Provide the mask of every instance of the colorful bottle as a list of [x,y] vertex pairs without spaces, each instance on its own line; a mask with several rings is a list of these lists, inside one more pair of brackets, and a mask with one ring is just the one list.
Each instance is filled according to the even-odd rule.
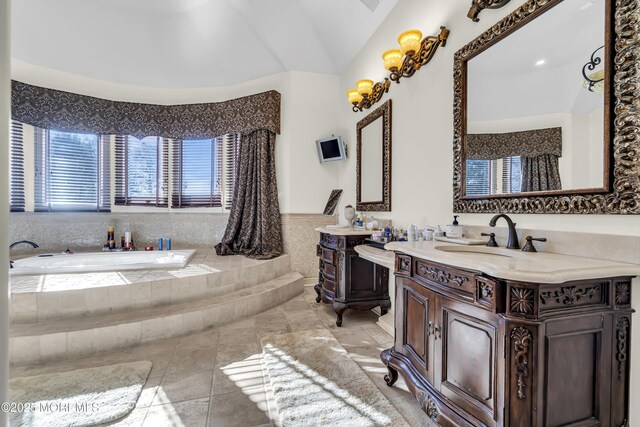
[[163,239],[161,236],[158,240],[158,250],[161,251],[163,250]]
[[109,226],[111,227],[108,227],[108,236],[107,240],[108,248],[111,249],[115,249],[115,231],[113,226]]

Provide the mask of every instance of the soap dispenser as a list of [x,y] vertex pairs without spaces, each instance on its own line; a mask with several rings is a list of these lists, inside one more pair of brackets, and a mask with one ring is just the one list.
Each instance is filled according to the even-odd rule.
[[456,239],[464,237],[464,227],[460,225],[457,219],[459,215],[454,215],[454,219],[452,224],[446,226],[446,235],[447,237]]

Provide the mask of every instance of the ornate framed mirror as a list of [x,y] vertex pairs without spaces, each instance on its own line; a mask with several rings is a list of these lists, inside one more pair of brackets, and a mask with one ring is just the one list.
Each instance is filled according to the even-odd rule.
[[382,212],[391,211],[391,153],[392,137],[391,119],[392,107],[390,99],[381,106],[357,123],[357,183],[356,187],[357,195],[357,204],[356,209],[360,211],[375,211]]
[[454,60],[454,212],[470,212],[640,214],[640,134],[637,130],[639,119],[640,79],[634,63],[640,52],[639,6],[636,1],[614,0],[530,0],[456,53]]

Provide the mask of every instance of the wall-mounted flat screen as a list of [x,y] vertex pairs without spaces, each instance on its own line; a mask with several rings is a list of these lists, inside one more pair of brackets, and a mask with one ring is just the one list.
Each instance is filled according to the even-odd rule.
[[320,162],[323,163],[342,160],[346,159],[346,151],[341,136],[333,136],[330,138],[322,139],[316,141],[317,148]]

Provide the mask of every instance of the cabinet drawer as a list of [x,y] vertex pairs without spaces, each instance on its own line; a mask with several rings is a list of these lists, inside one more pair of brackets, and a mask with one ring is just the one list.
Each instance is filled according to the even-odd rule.
[[321,250],[321,259],[326,263],[333,265],[335,265],[335,251],[333,250],[322,247]]
[[434,263],[424,261],[419,259],[415,261],[414,275],[447,288],[467,294],[473,297],[476,289],[475,276],[473,273],[460,270]]
[[323,267],[323,276],[331,280],[336,280],[336,267],[330,264],[325,263]]
[[331,292],[335,294],[336,286],[335,281],[330,279],[329,278],[325,276],[323,279],[323,288],[326,290]]

